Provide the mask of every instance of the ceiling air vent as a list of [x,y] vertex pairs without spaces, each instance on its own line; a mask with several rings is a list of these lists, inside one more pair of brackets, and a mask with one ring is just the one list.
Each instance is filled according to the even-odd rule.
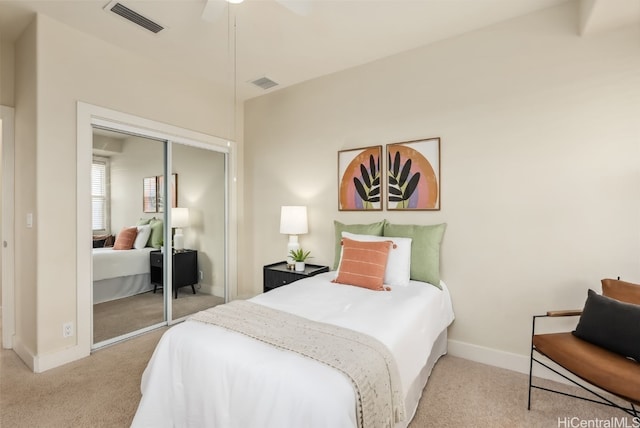
[[251,83],[263,89],[264,90],[271,88],[278,85],[279,84],[270,79],[266,77],[262,77],[255,80],[251,81]]
[[105,9],[110,11],[145,29],[154,33],[158,33],[164,29],[164,27],[157,23],[143,16],[129,8],[121,3],[116,1],[112,1],[107,5]]

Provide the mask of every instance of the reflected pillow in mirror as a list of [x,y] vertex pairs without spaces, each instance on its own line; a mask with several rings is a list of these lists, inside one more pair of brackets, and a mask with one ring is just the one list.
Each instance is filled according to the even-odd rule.
[[116,250],[128,250],[132,249],[137,235],[137,227],[131,227],[127,228],[123,228],[117,236],[115,242],[113,249]]
[[137,226],[137,235],[133,245],[133,248],[137,249],[141,249],[146,247],[151,234],[151,225],[143,225],[141,226]]

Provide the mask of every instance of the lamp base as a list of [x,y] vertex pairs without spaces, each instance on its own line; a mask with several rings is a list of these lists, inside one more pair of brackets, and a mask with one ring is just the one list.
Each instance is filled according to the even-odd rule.
[[287,247],[287,258],[286,258],[288,269],[293,270],[295,266],[295,262],[291,256],[291,254],[290,256],[291,251],[296,251],[300,249],[300,245],[298,241],[298,236],[296,235],[289,235],[289,239]]
[[177,229],[175,230],[175,234],[173,239],[174,241],[174,246],[173,246],[176,251],[183,251],[184,249],[184,236],[182,233],[182,229]]

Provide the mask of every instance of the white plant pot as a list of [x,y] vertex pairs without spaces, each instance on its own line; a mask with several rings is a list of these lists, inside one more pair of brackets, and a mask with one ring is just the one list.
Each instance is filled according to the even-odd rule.
[[295,271],[300,272],[304,271],[305,267],[305,262],[295,262]]

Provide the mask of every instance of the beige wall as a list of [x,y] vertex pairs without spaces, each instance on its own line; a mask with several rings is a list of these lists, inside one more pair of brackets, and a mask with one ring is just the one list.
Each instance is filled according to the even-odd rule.
[[[141,58],[67,27],[45,16],[38,16],[37,21],[17,44],[16,51],[16,123],[16,218],[19,225],[28,210],[34,210],[35,227],[27,231],[18,227],[16,238],[16,287],[18,328],[17,339],[28,343],[30,351],[37,356],[56,360],[52,356],[76,344],[76,337],[64,339],[62,335],[62,323],[76,320],[76,223],[76,102],[81,101],[207,134],[230,138],[233,133],[231,93],[202,80],[186,78],[168,68],[160,68]],[[25,330],[27,322],[38,324]]]
[[155,140],[138,137],[129,137],[123,140],[121,153],[110,155],[110,182],[111,210],[110,227],[112,235],[117,235],[123,227],[129,227],[136,224],[138,219],[155,217],[162,218],[163,213],[143,213],[142,192],[143,178],[161,175],[164,167],[164,143]]
[[[305,204],[309,209],[309,234],[300,237],[301,244],[315,255],[314,263],[330,264],[333,259],[333,219],[348,223],[367,223],[385,218],[395,223],[448,224],[443,244],[442,276],[452,292],[456,318],[449,335],[455,341],[523,356],[529,352],[531,315],[553,308],[579,308],[584,304],[587,288],[600,289],[600,278],[618,276],[640,282],[640,120],[640,28],[634,27],[583,38],[577,36],[576,2],[567,4],[308,82],[248,101],[245,113],[245,161],[247,236],[253,236],[251,258],[253,277],[242,284],[241,292],[249,296],[260,292],[262,285],[261,265],[284,259],[287,237],[278,233],[280,205]],[[428,137],[442,137],[442,209],[437,212],[339,212],[337,208],[337,150],[406,141]]]
[[0,38],[0,105],[11,106],[15,106],[14,89],[15,64],[14,49],[14,45]]

